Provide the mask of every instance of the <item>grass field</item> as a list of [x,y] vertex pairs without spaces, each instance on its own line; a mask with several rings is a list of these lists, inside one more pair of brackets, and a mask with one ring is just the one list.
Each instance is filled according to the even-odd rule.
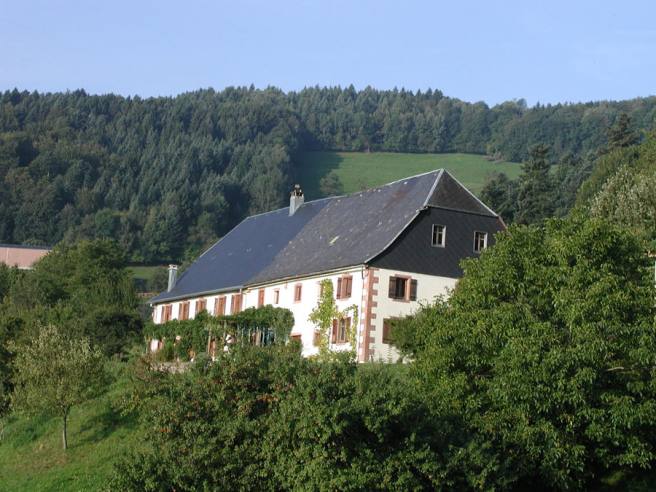
[[406,177],[441,168],[445,168],[474,193],[480,192],[488,174],[494,171],[504,172],[512,179],[520,174],[520,164],[508,162],[489,162],[484,156],[471,154],[430,154],[335,152],[316,151],[302,153],[296,180],[303,188],[308,200],[322,197],[319,188],[320,179],[332,170],[336,173],[343,186],[345,194],[376,186]]
[[0,442],[0,491],[87,491],[104,490],[114,463],[130,449],[139,449],[141,432],[134,419],[122,417],[118,410],[118,402],[127,384],[125,376],[120,374],[124,367],[121,363],[115,363],[114,368],[117,378],[106,393],[73,409],[69,422],[69,450],[61,450],[61,421],[56,418],[40,418],[20,416],[11,417],[6,421]]

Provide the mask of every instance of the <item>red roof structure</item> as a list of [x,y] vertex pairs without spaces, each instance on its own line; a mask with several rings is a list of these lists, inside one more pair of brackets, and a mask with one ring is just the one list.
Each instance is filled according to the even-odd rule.
[[0,262],[11,267],[17,267],[21,269],[31,269],[36,262],[51,251],[51,248],[42,246],[11,245],[7,244],[0,244]]

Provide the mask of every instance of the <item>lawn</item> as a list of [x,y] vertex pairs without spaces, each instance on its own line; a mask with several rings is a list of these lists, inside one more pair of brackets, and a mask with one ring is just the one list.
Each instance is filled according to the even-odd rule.
[[511,178],[517,177],[521,171],[519,163],[487,161],[484,156],[471,154],[432,154],[339,152],[316,151],[302,153],[297,168],[296,180],[302,187],[308,200],[320,198],[319,183],[320,179],[332,170],[336,173],[343,186],[344,193],[349,193],[376,186],[406,177],[441,168],[445,168],[474,193],[480,192],[488,175],[493,171],[504,172]]
[[105,394],[74,408],[70,416],[68,437],[69,449],[65,452],[61,447],[61,419],[18,416],[11,417],[6,420],[0,443],[0,491],[89,491],[102,490],[106,485],[114,463],[130,449],[137,449],[142,441],[140,431],[135,419],[122,416],[119,411],[121,395],[125,392],[127,381],[123,364],[113,362],[114,372],[118,377]]

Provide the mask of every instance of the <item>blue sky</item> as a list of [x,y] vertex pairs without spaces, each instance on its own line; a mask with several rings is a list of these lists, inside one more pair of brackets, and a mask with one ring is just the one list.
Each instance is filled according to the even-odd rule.
[[89,92],[147,96],[170,95],[205,87],[221,88],[232,85],[278,86],[285,90],[296,90],[311,85],[354,85],[357,89],[370,85],[377,88],[440,89],[448,96],[491,104],[522,97],[530,104],[631,98],[656,94],[656,1],[494,1],[286,1],[142,1],[138,0],[74,1],[0,0],[0,90],[15,88],[48,92],[82,88]]

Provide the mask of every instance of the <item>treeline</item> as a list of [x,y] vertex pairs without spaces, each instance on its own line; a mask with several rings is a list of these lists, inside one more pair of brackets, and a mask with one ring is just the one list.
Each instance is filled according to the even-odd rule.
[[126,98],[113,95],[91,96],[82,91],[48,94],[9,91],[0,95],[0,242],[41,244],[104,237],[115,238],[135,262],[151,262],[192,257],[199,249],[226,233],[244,216],[282,206],[293,179],[298,151],[309,149],[417,152],[470,152],[490,155],[492,159],[526,160],[533,144],[549,144],[549,163],[585,159],[607,144],[606,129],[616,123],[620,114],[629,114],[633,129],[651,128],[656,112],[656,97],[625,101],[528,107],[520,100],[489,107],[483,103],[467,103],[431,90],[425,92],[362,90],[351,88],[310,88],[288,94],[276,89],[229,88],[222,91],[204,90],[167,98]]

